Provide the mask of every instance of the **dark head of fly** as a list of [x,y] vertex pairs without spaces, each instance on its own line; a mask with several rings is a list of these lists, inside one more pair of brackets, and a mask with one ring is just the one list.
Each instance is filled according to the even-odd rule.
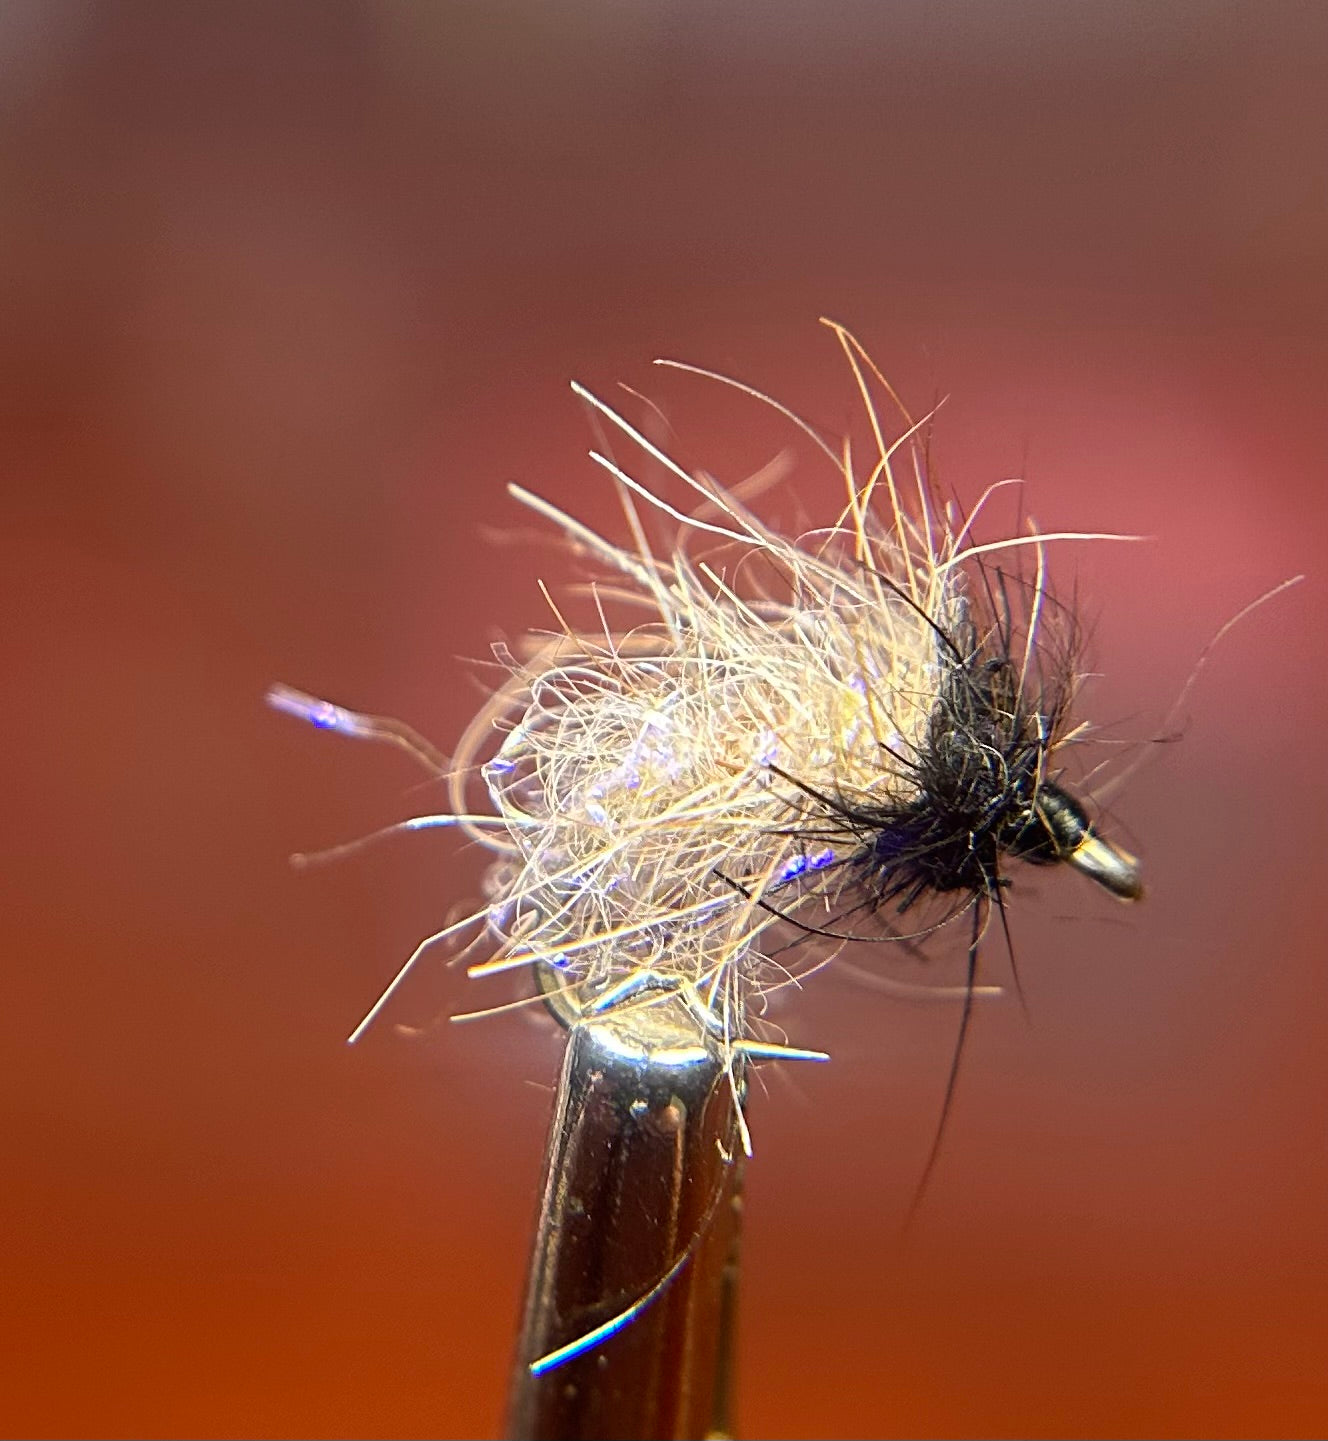
[[905,910],[928,892],[966,892],[994,899],[1003,885],[1002,860],[1011,856],[1037,865],[1068,863],[1123,900],[1136,900],[1142,893],[1138,862],[1098,834],[1080,801],[1046,776],[1047,762],[1064,725],[1067,687],[1032,687],[1029,695],[1000,630],[981,643],[961,610],[959,625],[942,637],[940,692],[920,746],[904,763],[918,788],[911,801],[853,818],[866,843],[866,860],[876,898]]
[[1036,789],[1020,829],[1006,841],[1006,852],[1035,864],[1068,863],[1121,899],[1132,901],[1140,898],[1143,890],[1137,858],[1110,843],[1095,831],[1081,803],[1071,794],[1052,782],[1043,781]]

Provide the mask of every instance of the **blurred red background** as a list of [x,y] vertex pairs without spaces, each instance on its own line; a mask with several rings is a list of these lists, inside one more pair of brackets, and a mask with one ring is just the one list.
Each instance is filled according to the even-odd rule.
[[[688,459],[735,480],[785,443],[781,426],[737,396],[648,368],[661,352],[741,375],[836,433],[854,421],[850,384],[818,314],[852,325],[915,409],[948,394],[935,439],[943,483],[971,501],[989,481],[1020,473],[1043,527],[1143,531],[1151,543],[1056,551],[1057,576],[1080,583],[1095,621],[1093,718],[1152,735],[1207,641],[1252,595],[1302,569],[1310,578],[1226,638],[1190,698],[1183,743],[1161,749],[1113,806],[1118,834],[1146,858],[1149,899],[1127,912],[1071,875],[1025,875],[1014,908],[1030,1025],[1011,1001],[979,1009],[946,1150],[915,1232],[897,1233],[931,1136],[956,1018],[951,1006],[907,1007],[831,971],[781,1017],[796,1042],[830,1049],[829,1066],[772,1074],[756,1099],[741,1337],[741,1425],[747,1435],[1321,1435],[1328,1425],[1324,991],[1325,389],[1328,331],[1328,8],[1293,4],[520,4],[8,4],[0,14],[0,384],[3,388],[4,1000],[4,1429],[43,1435],[473,1435],[498,1429],[559,1042],[522,1017],[340,1043],[416,940],[477,891],[481,860],[445,834],[392,843],[334,868],[293,875],[285,855],[353,837],[428,804],[400,756],[324,737],[261,707],[272,679],[410,720],[448,749],[482,694],[467,658],[545,618],[534,579],[571,573],[502,488],[514,478],[612,529],[614,512],[568,379],[646,390],[676,424]],[[389,1019],[417,1024],[490,998],[439,964],[425,965]],[[832,477],[798,479],[801,503],[824,514]]]

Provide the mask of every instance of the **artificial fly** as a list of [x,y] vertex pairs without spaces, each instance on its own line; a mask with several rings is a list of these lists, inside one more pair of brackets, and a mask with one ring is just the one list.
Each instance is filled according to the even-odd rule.
[[[1088,732],[1072,718],[1080,677],[1075,619],[1047,588],[1047,547],[1060,541],[1135,538],[1035,532],[978,544],[972,527],[991,490],[966,518],[934,497],[926,473],[922,434],[855,338],[826,321],[848,360],[873,437],[866,465],[750,386],[670,361],[662,364],[720,381],[774,407],[833,464],[844,482],[843,509],[824,526],[791,539],[768,526],[747,503],[752,486],[729,489],[682,466],[602,400],[574,385],[600,424],[660,468],[685,499],[677,503],[634,477],[604,446],[590,455],[615,486],[633,543],[620,547],[540,497],[513,485],[514,497],[554,524],[594,570],[594,626],[574,625],[545,591],[556,624],[517,659],[498,649],[508,675],[469,726],[450,765],[409,729],[275,686],[270,703],[331,730],[392,741],[448,783],[450,808],[389,829],[455,826],[494,854],[485,906],[423,941],[350,1038],[360,1037],[429,946],[467,936],[472,977],[526,969],[565,1021],[682,997],[703,1039],[730,1056],[824,1057],[772,1038],[766,1002],[851,944],[895,942],[911,948],[947,921],[969,914],[964,1010],[944,1108],[947,1112],[975,988],[978,950],[993,910],[1002,918],[1012,862],[1068,865],[1125,901],[1141,895],[1138,861],[1103,836],[1087,808],[1063,783],[1063,754]],[[652,511],[675,529],[668,547],[652,546],[646,521]],[[480,777],[488,809],[471,807],[467,788]],[[901,419],[893,437],[880,416],[882,399]]]

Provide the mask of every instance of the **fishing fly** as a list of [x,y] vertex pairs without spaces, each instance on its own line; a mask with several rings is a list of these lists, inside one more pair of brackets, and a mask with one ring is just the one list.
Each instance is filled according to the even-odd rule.
[[[637,479],[606,443],[591,453],[619,498],[631,544],[621,546],[522,486],[512,495],[555,526],[592,569],[592,625],[576,624],[545,589],[553,625],[530,637],[521,658],[499,649],[507,674],[468,727],[450,764],[408,728],[275,686],[270,703],[329,729],[399,744],[447,782],[450,807],[391,829],[455,826],[493,854],[485,905],[422,942],[350,1038],[363,1034],[428,947],[455,940],[474,978],[527,969],[565,1020],[682,999],[699,1033],[730,1056],[824,1057],[790,1043],[767,1019],[770,997],[854,944],[892,942],[908,947],[966,915],[963,1010],[946,1108],[975,990],[979,948],[993,914],[1002,920],[1015,864],[1066,865],[1127,902],[1142,894],[1138,861],[1103,835],[1087,803],[1064,782],[1064,757],[1088,729],[1074,718],[1080,674],[1076,617],[1049,589],[1047,551],[1063,540],[1121,539],[1096,533],[1028,533],[982,544],[973,526],[996,486],[965,516],[932,494],[925,465],[926,419],[914,423],[859,343],[844,327],[826,322],[847,360],[871,433],[866,462],[746,384],[675,362],[660,363],[722,382],[776,409],[842,477],[842,507],[826,524],[790,538],[768,525],[752,506],[753,484],[730,489],[682,464],[588,389],[573,385],[604,431],[656,467],[681,500]],[[663,520],[674,534],[667,547],[651,541],[651,522]],[[469,801],[477,779],[486,805]]]

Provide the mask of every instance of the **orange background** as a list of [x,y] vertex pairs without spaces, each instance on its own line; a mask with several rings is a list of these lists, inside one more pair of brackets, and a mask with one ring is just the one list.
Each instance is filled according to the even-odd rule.
[[[429,804],[400,756],[320,735],[261,707],[272,679],[409,719],[448,749],[482,693],[465,658],[545,617],[534,579],[571,571],[502,490],[514,478],[611,527],[613,512],[567,380],[644,388],[677,424],[686,456],[732,481],[776,453],[785,433],[742,399],[647,366],[661,352],[742,375],[836,432],[853,422],[852,393],[820,313],[851,324],[915,408],[949,393],[936,438],[943,482],[971,501],[989,481],[1020,473],[1041,526],[1143,531],[1151,543],[1056,552],[1063,587],[1078,577],[1095,621],[1093,718],[1152,735],[1209,638],[1252,595],[1302,569],[1310,581],[1242,623],[1218,648],[1186,707],[1187,727],[1114,803],[1116,833],[1145,856],[1149,899],[1127,911],[1071,875],[1023,874],[1013,909],[1030,1025],[1011,1000],[979,1008],[946,1150],[915,1232],[896,1236],[933,1127],[956,1016],[950,1005],[906,1006],[832,971],[779,1016],[795,1041],[834,1053],[757,1091],[741,1327],[741,1422],[747,1435],[1320,1435],[1328,1425],[1324,951],[1326,654],[1322,623],[1328,314],[1328,8],[1287,4],[485,4],[8,4],[0,20],[3,791],[4,1361],[0,1426],[41,1435],[467,1435],[499,1428],[558,1038],[520,1016],[403,1039],[385,1024],[352,1051],[340,1041],[416,940],[477,890],[480,860],[444,833],[391,843],[334,868],[293,875],[285,854],[347,839]],[[493,997],[437,963],[424,966],[390,1018],[415,1024]],[[832,478],[799,480],[801,503],[824,515]]]

